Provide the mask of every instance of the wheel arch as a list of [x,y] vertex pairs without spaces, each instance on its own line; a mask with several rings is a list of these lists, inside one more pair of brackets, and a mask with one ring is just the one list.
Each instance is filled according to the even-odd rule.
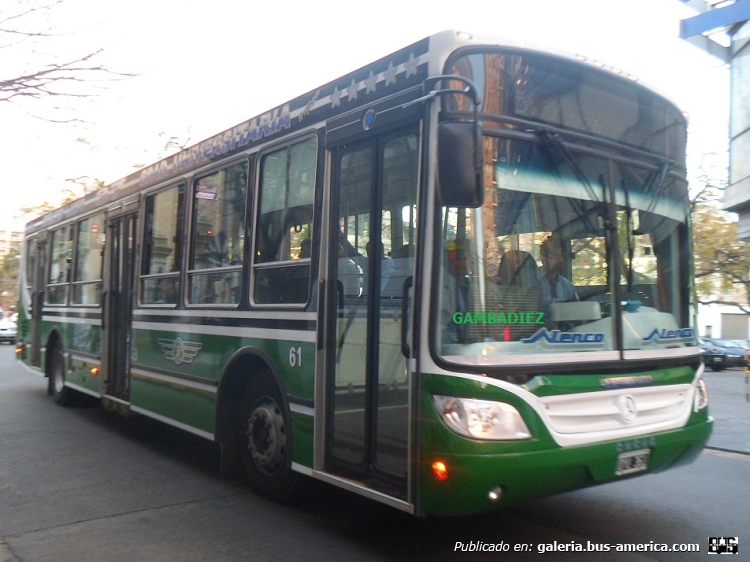
[[52,365],[52,352],[55,346],[61,345],[63,352],[64,352],[63,338],[58,327],[54,326],[50,331],[46,342],[44,362],[44,376],[49,378]]
[[218,383],[215,413],[215,431],[214,438],[217,443],[233,446],[235,438],[234,431],[234,425],[246,388],[251,384],[260,371],[267,370],[273,378],[280,392],[286,419],[290,419],[288,400],[283,382],[270,356],[262,349],[251,345],[238,350],[230,359]]

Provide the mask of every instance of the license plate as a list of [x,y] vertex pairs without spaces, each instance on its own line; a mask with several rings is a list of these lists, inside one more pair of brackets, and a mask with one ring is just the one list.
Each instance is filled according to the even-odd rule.
[[713,358],[713,361],[716,362],[721,362],[722,360],[722,358],[718,357]]
[[644,449],[625,453],[621,453],[618,457],[617,469],[615,474],[619,476],[629,474],[646,470],[648,466],[648,460],[650,453],[650,449]]

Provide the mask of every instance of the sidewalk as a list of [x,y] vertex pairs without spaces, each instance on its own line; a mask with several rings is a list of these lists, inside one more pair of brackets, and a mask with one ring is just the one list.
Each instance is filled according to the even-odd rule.
[[707,446],[750,454],[750,402],[746,402],[745,391],[745,371],[739,368],[717,372],[707,370],[703,377],[709,391],[709,411],[714,419],[714,427],[713,432]]

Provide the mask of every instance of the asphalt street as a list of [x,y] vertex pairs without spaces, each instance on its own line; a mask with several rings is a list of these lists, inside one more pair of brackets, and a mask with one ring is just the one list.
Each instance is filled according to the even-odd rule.
[[[213,562],[298,560],[330,562],[405,560],[416,561],[481,559],[494,560],[608,560],[642,562],[705,561],[709,536],[739,537],[741,553],[750,545],[746,517],[750,494],[747,476],[750,472],[750,403],[744,400],[744,371],[734,370],[706,374],[716,426],[708,448],[693,464],[660,473],[531,501],[500,512],[455,519],[418,519],[378,503],[314,481],[299,503],[289,506],[272,503],[251,492],[244,482],[219,477],[218,456],[213,443],[143,417],[125,418],[96,407],[61,408],[46,395],[46,380],[15,362],[11,346],[0,346],[0,562],[63,562],[102,561]],[[646,545],[656,543],[700,545],[700,552],[599,553],[539,552],[540,546],[634,543]],[[456,543],[499,544],[529,548],[526,552],[474,553],[456,551]]]
[[708,443],[709,447],[724,450],[750,454],[750,402],[745,394],[746,382],[746,372],[738,368],[716,372],[706,371],[704,377],[709,393],[709,410],[714,419],[714,429]]

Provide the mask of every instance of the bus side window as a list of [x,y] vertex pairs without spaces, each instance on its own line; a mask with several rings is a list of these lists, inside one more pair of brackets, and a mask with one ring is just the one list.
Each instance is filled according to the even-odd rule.
[[105,237],[104,213],[100,213],[78,222],[77,228],[78,232],[75,256],[75,279],[71,299],[73,304],[92,305],[99,304],[101,293],[103,252]]
[[49,304],[66,305],[68,298],[68,282],[70,281],[71,273],[70,269],[72,264],[73,238],[74,231],[72,225],[68,225],[56,230],[52,233],[52,237],[50,262],[46,296],[46,302]]
[[266,154],[261,157],[257,225],[255,241],[253,277],[253,302],[257,304],[305,304],[309,295],[311,257],[305,247],[313,238],[313,210],[317,157],[317,139],[309,138],[297,143]]
[[194,186],[194,195],[190,263],[188,268],[189,300],[190,304],[238,304],[241,296],[240,291],[244,250],[248,170],[247,162],[241,162],[197,179]]
[[180,294],[179,279],[179,272],[181,265],[182,243],[182,226],[184,221],[185,185],[181,183],[146,198],[146,209],[140,294],[142,304],[176,305]]

